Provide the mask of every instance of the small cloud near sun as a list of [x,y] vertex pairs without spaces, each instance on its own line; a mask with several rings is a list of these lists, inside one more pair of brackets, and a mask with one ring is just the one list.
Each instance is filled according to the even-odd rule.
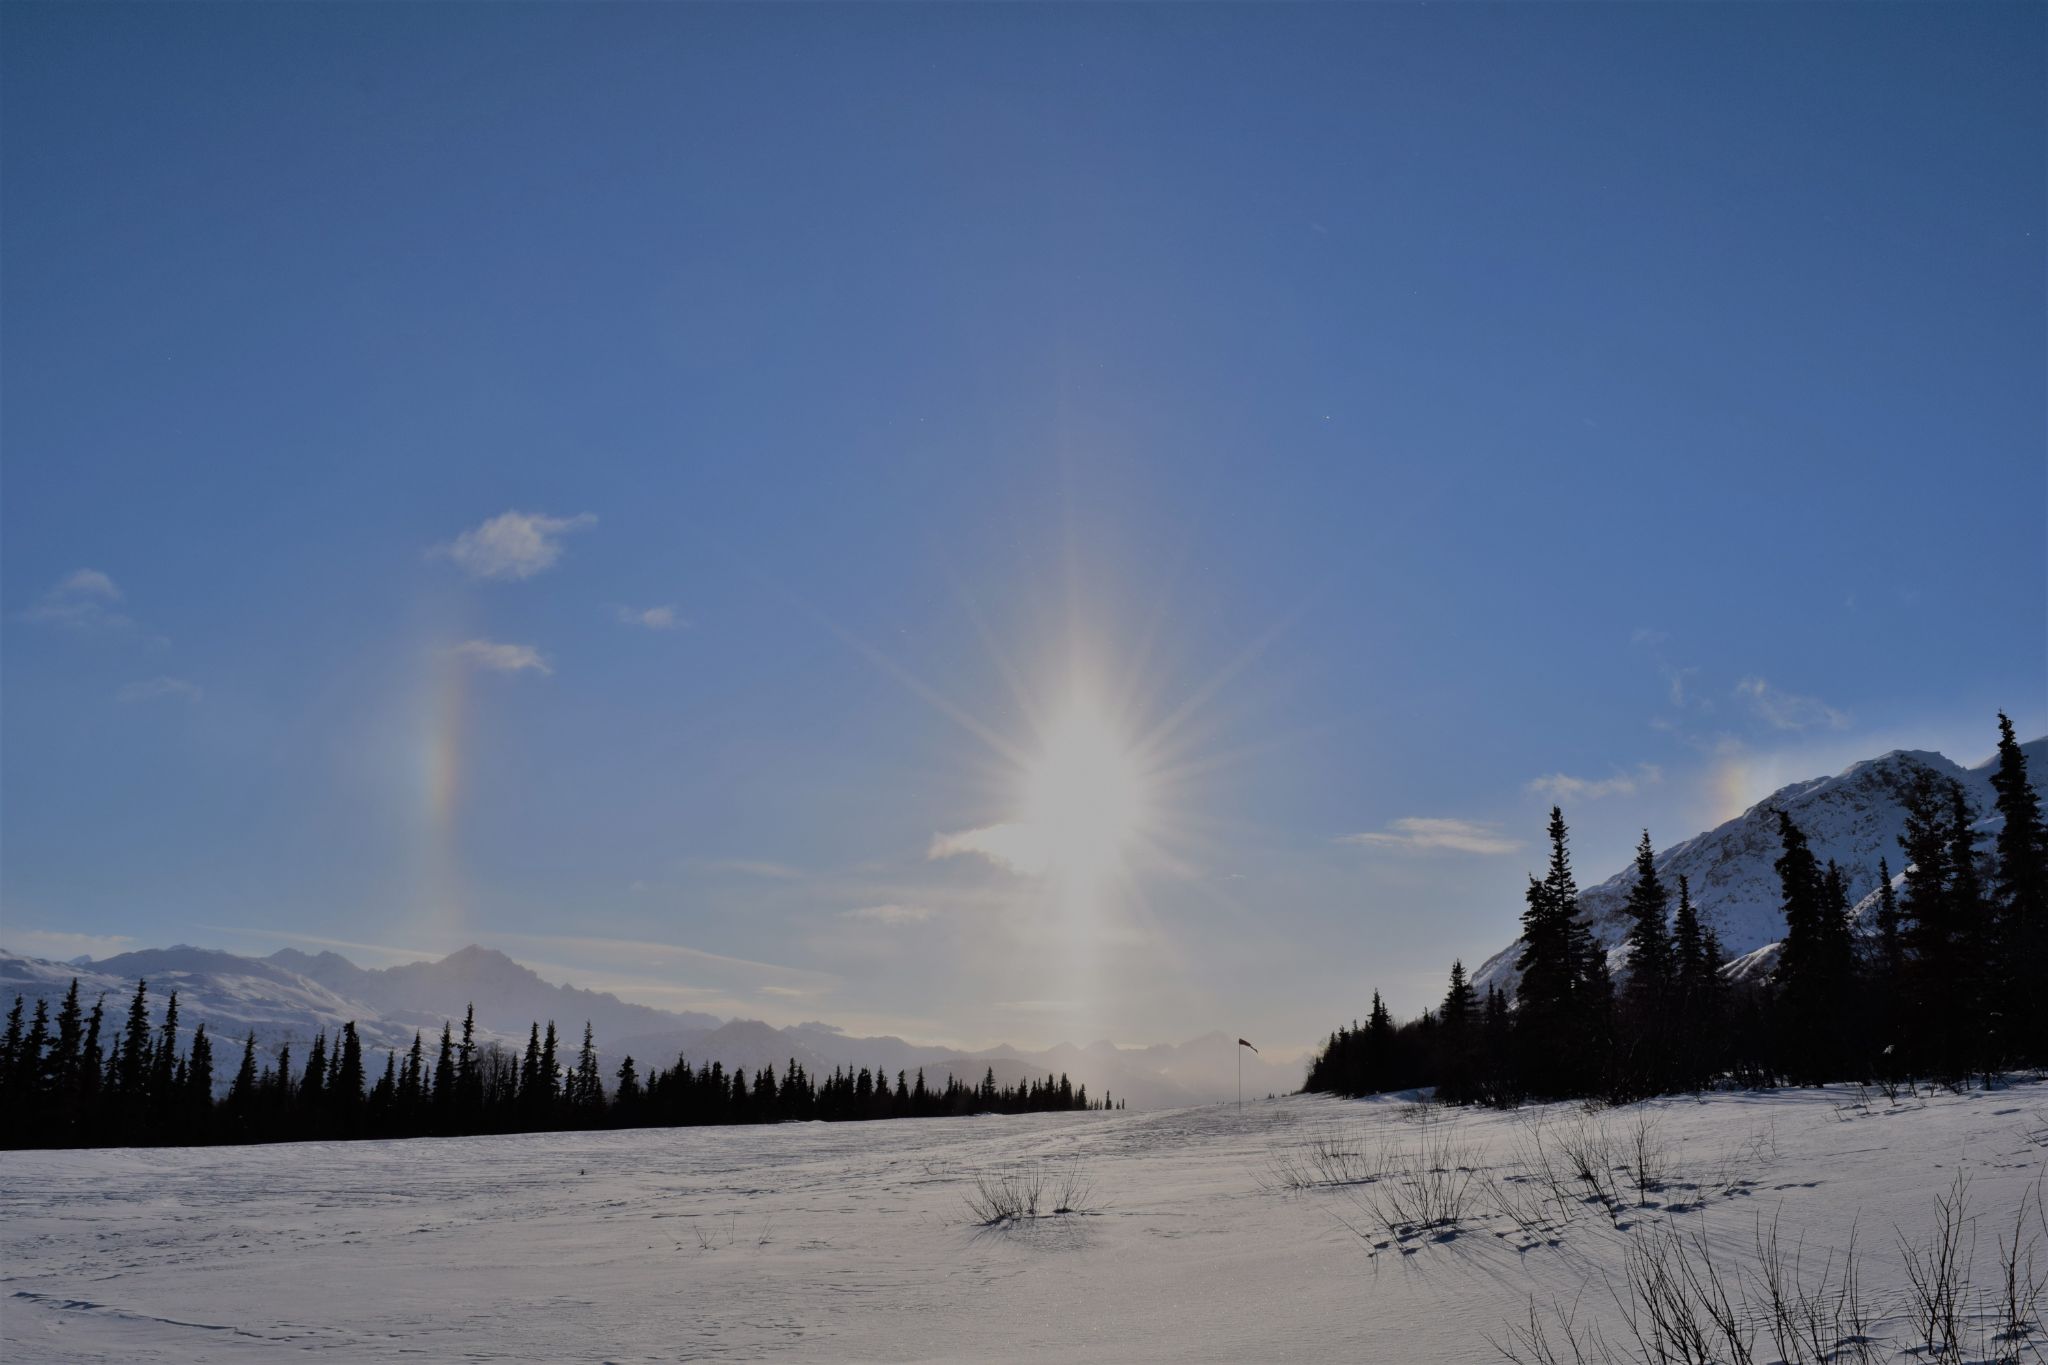
[[1662,770],[1655,764],[1640,764],[1633,773],[1618,772],[1606,778],[1591,779],[1572,776],[1559,772],[1532,779],[1525,787],[1529,792],[1546,795],[1559,802],[1598,799],[1615,795],[1632,796],[1643,788],[1656,785],[1662,781]]
[[658,605],[643,609],[623,606],[614,608],[614,616],[621,624],[659,631],[671,630],[688,623],[678,616],[672,605]]
[[1802,730],[1811,728],[1844,729],[1851,724],[1851,716],[1816,697],[1786,692],[1773,686],[1761,677],[1752,676],[1739,681],[1734,691],[1738,696],[1746,699],[1755,713],[1775,730]]
[[843,918],[872,922],[894,927],[922,923],[932,918],[934,912],[929,907],[898,904],[880,904],[853,909],[842,912]]
[[936,835],[929,846],[926,857],[932,861],[959,856],[977,856],[1006,871],[1025,876],[1041,876],[1050,869],[1051,857],[1045,840],[1033,826],[1018,822],[1005,822],[968,830]]
[[21,615],[25,621],[63,626],[74,630],[121,629],[134,625],[131,619],[114,608],[125,596],[107,573],[84,567],[68,574]]
[[203,695],[202,689],[190,680],[169,676],[160,676],[155,678],[133,682],[123,687],[116,696],[122,703],[133,703],[174,696],[189,702],[199,702]]
[[1457,852],[1490,856],[1511,854],[1521,848],[1521,842],[1502,835],[1494,825],[1451,818],[1408,817],[1394,820],[1386,831],[1359,833],[1340,837],[1337,842],[1376,848],[1387,848],[1411,852]]
[[450,653],[478,667],[492,671],[516,673],[531,670],[548,676],[553,668],[535,647],[528,645],[500,643],[474,638],[454,647]]
[[590,512],[564,518],[508,511],[458,535],[452,543],[435,547],[429,554],[451,560],[472,578],[524,580],[552,567],[562,555],[560,536],[592,527],[598,519]]

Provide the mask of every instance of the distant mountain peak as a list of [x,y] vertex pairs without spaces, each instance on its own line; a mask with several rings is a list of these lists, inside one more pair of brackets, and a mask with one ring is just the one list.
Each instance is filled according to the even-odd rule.
[[[1935,750],[1899,749],[1853,763],[1836,774],[1789,783],[1721,825],[1663,849],[1654,856],[1659,876],[1675,891],[1676,875],[1687,874],[1700,915],[1719,932],[1727,955],[1752,971],[1772,960],[1768,951],[1784,934],[1775,861],[1780,852],[1776,814],[1781,809],[1799,825],[1818,859],[1835,861],[1845,873],[1850,904],[1859,906],[1873,898],[1880,857],[1889,861],[1895,874],[1903,870],[1898,838],[1904,827],[1904,802],[1916,770],[1929,770],[1962,784],[1983,825],[1996,823],[1990,781],[1996,759],[1966,769]],[[1628,925],[1623,907],[1636,873],[1630,866],[1581,893],[1581,908],[1617,968],[1625,966],[1618,948]],[[1511,992],[1519,977],[1512,965],[1522,946],[1519,939],[1483,962],[1471,979],[1478,990],[1495,984]],[[2048,736],[2021,745],[2034,787],[2048,794]]]

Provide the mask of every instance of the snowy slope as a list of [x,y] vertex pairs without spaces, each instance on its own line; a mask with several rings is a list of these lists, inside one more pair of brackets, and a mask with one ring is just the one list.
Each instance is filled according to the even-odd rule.
[[[1818,860],[1834,860],[1846,873],[1850,903],[1857,906],[1875,895],[1880,857],[1888,860],[1895,876],[1903,869],[1898,839],[1904,827],[1904,800],[1915,769],[1922,766],[1963,783],[1986,832],[1996,828],[1990,762],[1967,770],[1936,752],[1900,750],[1853,765],[1840,774],[1788,785],[1719,827],[1657,853],[1657,870],[1675,900],[1677,876],[1689,876],[1695,902],[1720,934],[1726,953],[1754,968],[1769,961],[1768,949],[1784,932],[1775,862],[1781,852],[1775,810],[1785,810],[1806,834]],[[1581,893],[1581,906],[1602,943],[1616,951],[1626,930],[1625,902],[1635,874],[1632,866]],[[1512,966],[1523,945],[1519,939],[1483,963],[1473,977],[1480,990],[1494,983],[1511,990],[1519,976]],[[2048,793],[2048,737],[2022,745],[2035,786]],[[1626,966],[1618,952],[1610,959],[1618,971]]]
[[[678,1359],[1476,1362],[1536,1305],[1576,1305],[1580,1326],[1625,1333],[1612,1293],[1625,1290],[1627,1249],[1671,1232],[1703,1235],[1738,1292],[1754,1292],[1756,1234],[1775,1220],[1810,1289],[1859,1228],[1860,1286],[1884,1360],[1909,1343],[1907,1285],[1895,1238],[1924,1244],[1939,1195],[1966,1173],[1976,1287],[1965,1312],[1984,1308],[1998,1241],[2048,1165],[2048,1083],[1889,1104],[1833,1088],[1665,1100],[1597,1114],[1566,1104],[1419,1122],[1402,1101],[1308,1097],[1188,1110],[201,1149],[8,1152],[0,1162],[0,1256],[6,1276],[0,1359],[45,1362],[273,1361],[312,1352],[337,1360],[673,1361]],[[1592,1143],[1631,1159],[1639,1120],[1662,1185],[1607,1212],[1574,1197],[1547,1205],[1532,1157]],[[978,1177],[1034,1168],[1075,1171],[1094,1188],[1081,1213],[990,1230],[972,1225],[966,1204]],[[1421,1178],[1431,1152],[1467,1179],[1461,1223],[1380,1250],[1372,1199]],[[1388,1173],[1368,1186],[1287,1190],[1275,1175],[1321,1142],[1363,1155]],[[1502,1212],[1498,1202],[1543,1209],[1533,1230]],[[1764,1320],[1756,1316],[1757,1360],[1777,1359]]]
[[191,1033],[202,1020],[215,1042],[217,1071],[233,1043],[252,1032],[266,1050],[287,1043],[302,1045],[319,1032],[335,1033],[345,1021],[354,1020],[367,1043],[383,1048],[410,1044],[413,1024],[404,1018],[386,1019],[326,987],[267,961],[183,945],[128,953],[85,965],[58,963],[0,952],[0,998],[25,997],[31,1010],[36,998],[46,998],[53,1014],[74,977],[78,980],[82,1007],[89,1012],[96,997],[104,1001],[103,1043],[111,1044],[123,1024],[138,978],[147,980],[153,1025],[161,1023],[170,992],[178,993],[182,1041],[188,1045]]

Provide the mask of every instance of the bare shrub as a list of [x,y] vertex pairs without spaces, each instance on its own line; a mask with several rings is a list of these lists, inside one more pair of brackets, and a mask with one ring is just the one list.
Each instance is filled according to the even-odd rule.
[[1598,1204],[1607,1212],[1610,1218],[1618,1221],[1623,1203],[1614,1176],[1616,1169],[1622,1169],[1613,1142],[1606,1128],[1587,1116],[1568,1127],[1559,1135],[1558,1146],[1566,1168],[1574,1179],[1585,1187],[1584,1202]]
[[[2021,1196],[2010,1233],[1999,1232],[1999,1273],[1997,1319],[1992,1359],[2000,1365],[2017,1365],[2025,1348],[2038,1360],[2045,1358],[2038,1339],[2042,1334],[2041,1302],[2048,1287],[2048,1266],[2040,1265],[2043,1239],[2048,1239],[2048,1207],[2043,1204],[2045,1174]],[[2031,1202],[2033,1218],[2030,1226],[2028,1215]]]
[[1100,1207],[1093,1201],[1093,1185],[1083,1170],[1071,1163],[1061,1162],[1049,1167],[1044,1163],[1034,1163],[993,1172],[977,1173],[973,1178],[974,1188],[964,1198],[973,1221],[983,1227],[996,1227],[1029,1219],[1092,1213]]
[[1044,1191],[1045,1179],[1041,1167],[1030,1166],[993,1173],[981,1173],[974,1176],[974,1190],[966,1196],[968,1208],[975,1222],[983,1226],[992,1226],[1037,1216]]
[[[1725,1274],[1700,1227],[1683,1235],[1668,1225],[1643,1229],[1629,1240],[1625,1284],[1611,1289],[1626,1336],[1614,1344],[1603,1338],[1597,1324],[1579,1322],[1579,1304],[1554,1303],[1546,1315],[1532,1299],[1527,1322],[1488,1342],[1504,1359],[1526,1365],[1625,1360],[1654,1365],[1758,1365],[1763,1359],[1788,1365],[1846,1365],[1909,1357],[1942,1365],[2011,1365],[2048,1360],[2042,1349],[2041,1303],[2048,1294],[2048,1270],[2042,1264],[2048,1226],[2041,1179],[2023,1196],[2009,1228],[2000,1230],[1996,1284],[1972,1285],[1975,1237],[1969,1206],[1969,1178],[1959,1173],[1947,1193],[1936,1197],[1934,1227],[1923,1243],[1898,1238],[1908,1289],[1906,1313],[1912,1341],[1879,1341],[1872,1332],[1876,1316],[1861,1289],[1860,1259],[1853,1230],[1847,1247],[1822,1256],[1817,1271],[1802,1245],[1784,1246],[1777,1218],[1758,1220],[1747,1273]],[[1769,1334],[1768,1354],[1759,1356],[1756,1338]]]
[[1062,1165],[1049,1181],[1047,1189],[1052,1215],[1059,1216],[1092,1213],[1100,1207],[1093,1201],[1093,1183],[1078,1166],[1069,1163]]
[[1477,1171],[1470,1149],[1457,1143],[1447,1123],[1427,1126],[1416,1146],[1398,1153],[1387,1164],[1386,1174],[1377,1182],[1361,1189],[1352,1202],[1373,1222],[1385,1228],[1395,1239],[1406,1240],[1426,1232],[1455,1233],[1470,1207],[1472,1185]]
[[1974,1254],[1974,1233],[1965,1244],[1969,1180],[1966,1173],[1958,1171],[1947,1195],[1936,1195],[1936,1225],[1925,1246],[1917,1246],[1898,1236],[1910,1290],[1910,1314],[1927,1359],[1950,1365],[1963,1365],[1964,1292]]
[[1385,1173],[1383,1145],[1368,1142],[1363,1131],[1330,1129],[1273,1153],[1269,1163],[1270,1187],[1293,1191],[1363,1184],[1379,1179]]
[[1627,1294],[1615,1296],[1640,1360],[1695,1365],[1724,1362],[1728,1365],[1753,1365],[1755,1334],[1750,1314],[1715,1262],[1704,1233],[1696,1230],[1688,1237],[1666,1228],[1631,1240],[1627,1264]]
[[1829,1251],[1815,1284],[1808,1286],[1802,1264],[1803,1244],[1787,1254],[1780,1241],[1776,1214],[1767,1225],[1759,1219],[1756,1232],[1757,1282],[1765,1300],[1770,1331],[1780,1359],[1790,1365],[1816,1365],[1826,1362],[1874,1359],[1868,1333],[1869,1311],[1862,1301],[1853,1227],[1848,1245],[1840,1255]]
[[1662,1192],[1670,1176],[1668,1151],[1656,1118],[1647,1111],[1638,1114],[1625,1135],[1625,1171],[1639,1202],[1644,1201],[1650,1193]]
[[[1487,1335],[1487,1342],[1504,1358],[1515,1365],[1587,1365],[1612,1358],[1595,1327],[1579,1328],[1576,1319],[1576,1302],[1569,1311],[1560,1304],[1553,1304],[1548,1315],[1550,1323],[1546,1326],[1545,1315],[1532,1297],[1529,1302],[1527,1323],[1508,1328],[1505,1341]],[[1558,1338],[1553,1342],[1551,1333],[1554,1329]]]

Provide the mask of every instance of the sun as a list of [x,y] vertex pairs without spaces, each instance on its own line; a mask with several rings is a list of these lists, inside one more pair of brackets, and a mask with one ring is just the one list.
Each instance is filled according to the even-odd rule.
[[1025,773],[1022,817],[1050,870],[1090,880],[1118,865],[1131,841],[1142,832],[1148,812],[1147,785],[1134,750],[1091,698],[1077,692],[1054,717],[1043,733],[1040,754]]

